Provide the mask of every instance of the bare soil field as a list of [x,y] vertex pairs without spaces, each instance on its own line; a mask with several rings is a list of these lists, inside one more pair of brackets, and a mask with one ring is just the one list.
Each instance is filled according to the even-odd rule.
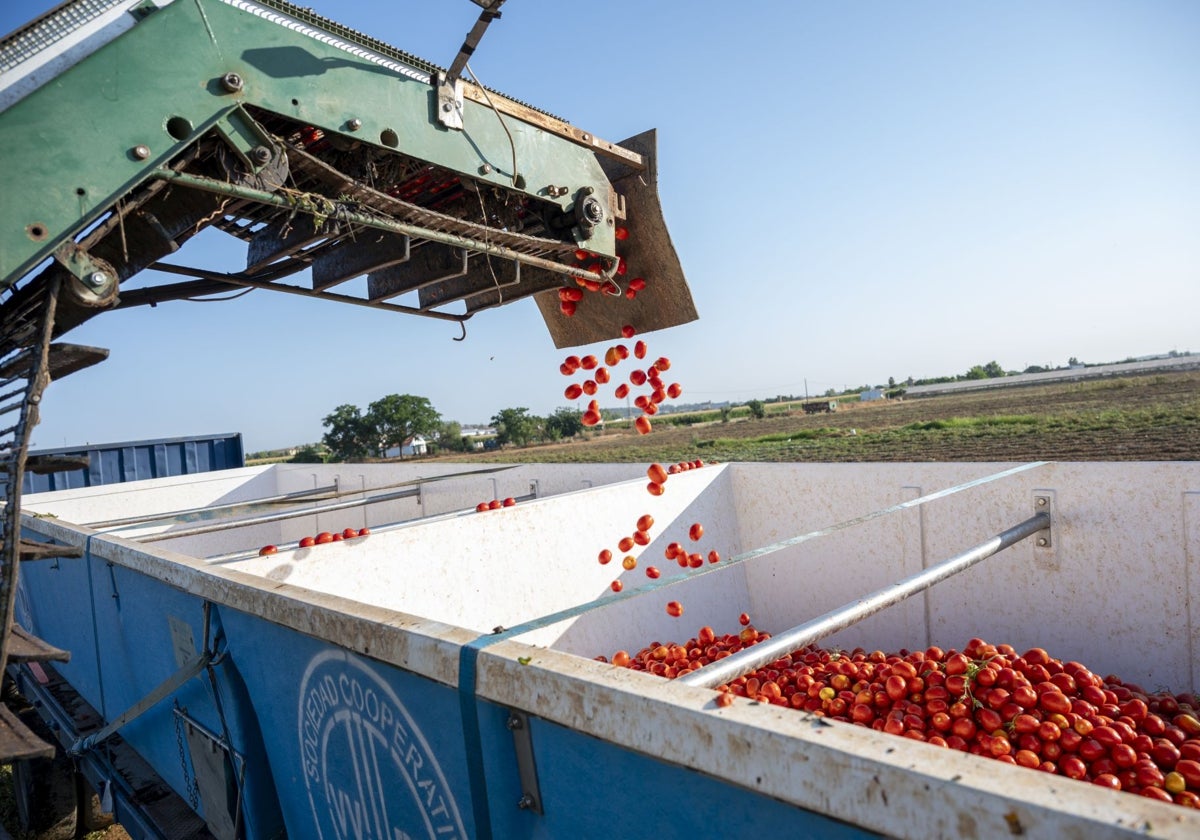
[[453,457],[458,460],[578,462],[716,460],[765,461],[1058,461],[1193,460],[1200,458],[1200,371],[1187,371],[1117,379],[1006,388],[993,391],[902,400],[842,403],[836,413],[805,415],[799,404],[770,407],[762,420],[745,417],[693,425],[670,425],[670,415],[656,417],[652,434],[643,436],[628,428],[612,429],[567,442]]

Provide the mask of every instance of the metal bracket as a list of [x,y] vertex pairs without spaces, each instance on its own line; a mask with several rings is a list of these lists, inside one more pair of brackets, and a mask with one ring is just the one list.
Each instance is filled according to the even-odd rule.
[[270,136],[246,111],[239,106],[230,110],[215,123],[214,128],[217,132],[235,152],[250,172],[257,174],[281,156]]
[[510,709],[507,726],[512,733],[522,794],[517,803],[518,808],[531,811],[540,815],[543,811],[528,715],[524,712]]
[[1039,531],[1034,541],[1037,549],[1051,549],[1053,544],[1054,496],[1053,491],[1037,490],[1034,494],[1034,513],[1046,513],[1050,518],[1050,524],[1043,531]]
[[101,259],[93,257],[83,248],[70,239],[54,250],[54,257],[72,276],[75,282],[68,283],[62,291],[78,304],[91,308],[104,308],[115,302],[119,280],[118,274],[111,264]]
[[439,72],[437,78],[437,116],[440,123],[447,128],[461,131],[464,127],[463,116],[464,109],[462,87],[460,79],[447,80],[446,74]]

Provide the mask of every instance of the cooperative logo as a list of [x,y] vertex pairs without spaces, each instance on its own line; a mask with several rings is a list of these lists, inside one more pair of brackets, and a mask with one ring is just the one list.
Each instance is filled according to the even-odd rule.
[[299,738],[305,783],[319,837],[323,840],[467,840],[455,799],[425,738],[395,693],[367,664],[344,652],[332,650],[317,655],[308,665],[300,687]]

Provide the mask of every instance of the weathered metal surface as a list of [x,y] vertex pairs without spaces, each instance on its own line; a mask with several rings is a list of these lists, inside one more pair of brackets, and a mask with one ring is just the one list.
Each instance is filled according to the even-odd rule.
[[606,161],[605,168],[624,207],[627,219],[619,224],[628,228],[629,234],[620,249],[628,267],[628,273],[616,279],[623,293],[634,278],[642,277],[647,285],[632,301],[623,295],[601,298],[595,294],[587,294],[571,318],[560,313],[557,297],[548,293],[537,297],[539,308],[557,348],[615,339],[620,335],[622,326],[628,324],[643,333],[688,323],[699,317],[678,256],[665,223],[657,188],[657,136],[655,131],[648,131],[624,141],[621,145],[638,152],[646,163],[643,170],[631,170]]

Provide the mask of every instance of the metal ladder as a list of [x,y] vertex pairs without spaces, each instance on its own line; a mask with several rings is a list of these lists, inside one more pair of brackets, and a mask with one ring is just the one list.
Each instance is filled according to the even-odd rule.
[[[28,297],[18,309],[4,308],[5,321],[0,331],[0,468],[6,493],[0,509],[0,673],[12,662],[64,661],[70,654],[49,645],[14,625],[13,614],[20,563],[43,558],[82,556],[82,548],[21,538],[21,493],[26,470],[42,473],[81,467],[80,459],[27,457],[30,434],[38,422],[42,394],[49,382],[106,359],[108,351],[96,348],[52,342],[59,283],[49,282],[41,295]],[[0,763],[53,756],[55,747],[39,738],[5,705],[0,703]]]

